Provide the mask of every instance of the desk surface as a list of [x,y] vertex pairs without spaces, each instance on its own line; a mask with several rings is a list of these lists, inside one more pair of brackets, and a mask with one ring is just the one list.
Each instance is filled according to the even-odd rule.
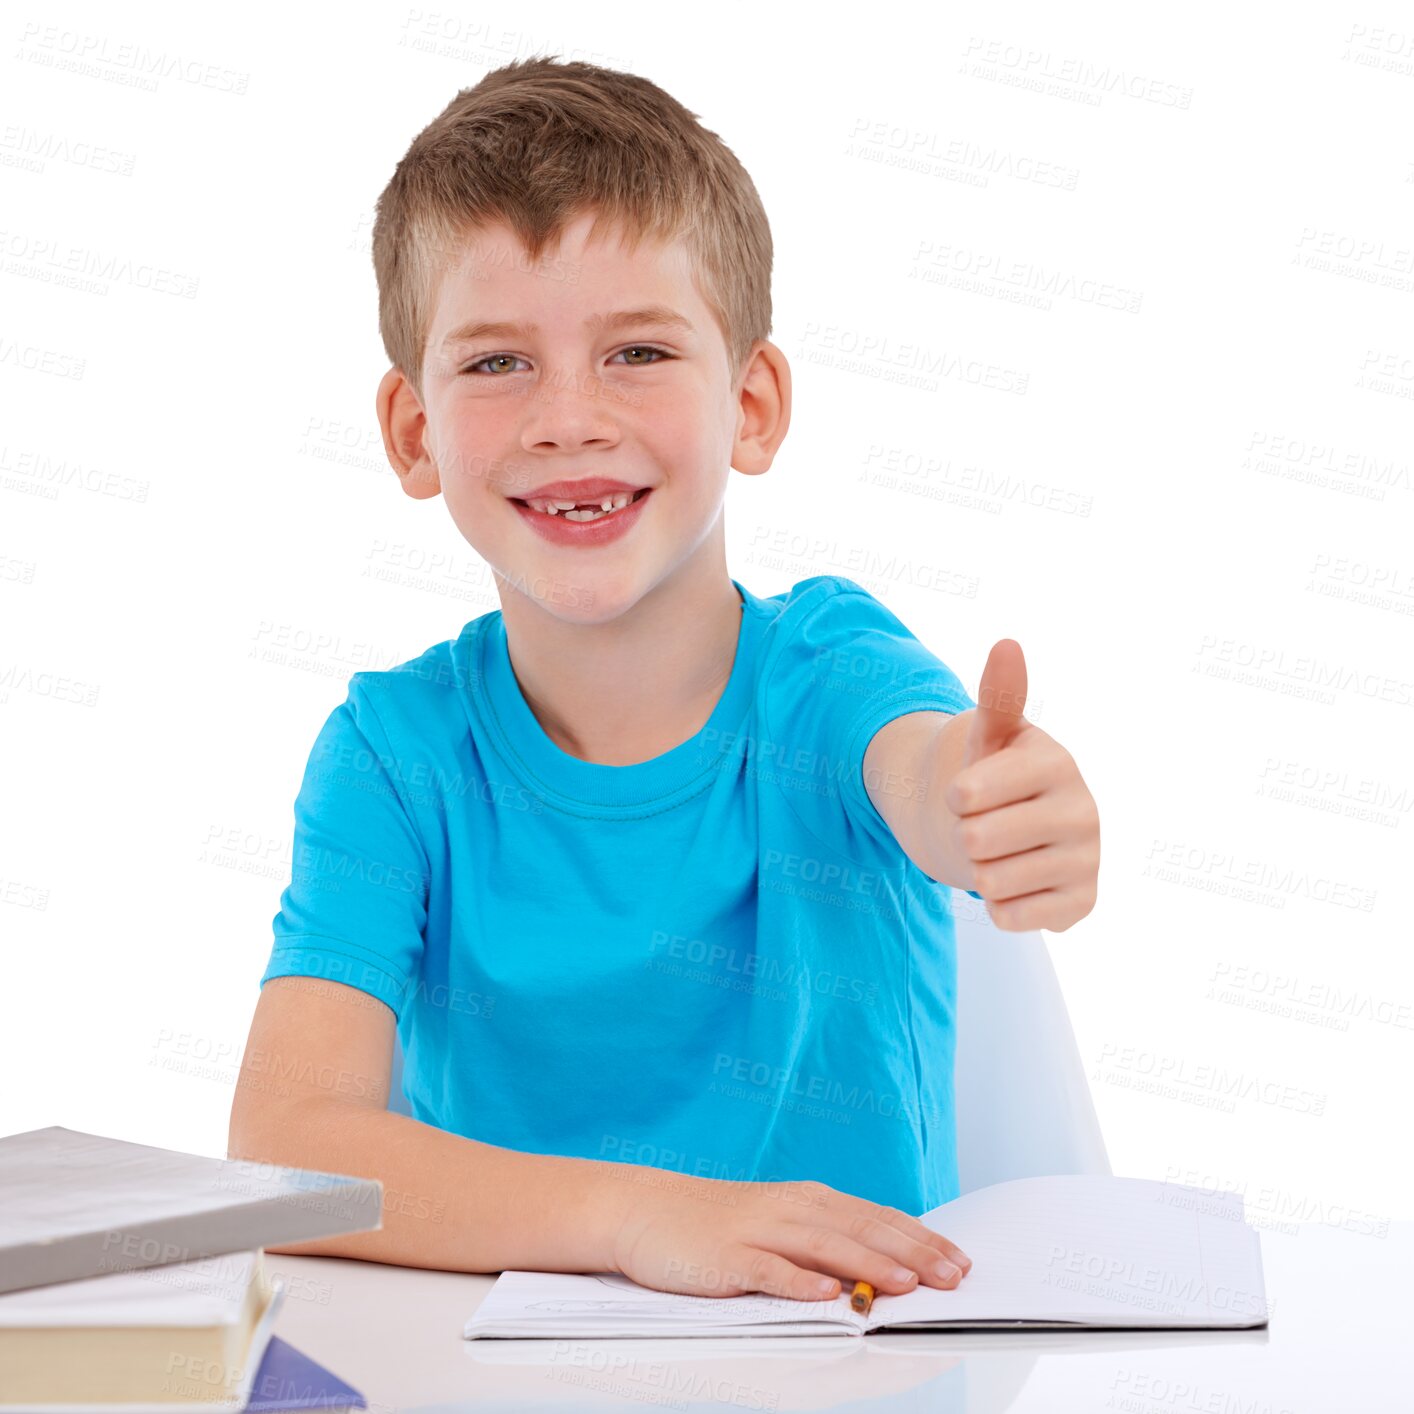
[[275,1331],[363,1392],[371,1414],[484,1409],[560,1411],[567,1408],[778,1411],[840,1408],[958,1414],[1058,1414],[1071,1410],[1148,1414],[1204,1414],[1236,1410],[1299,1414],[1395,1407],[1414,1310],[1408,1275],[1414,1255],[1414,1222],[1398,1222],[1376,1236],[1315,1224],[1260,1228],[1270,1324],[1264,1331],[1228,1332],[902,1333],[864,1337],[561,1341],[466,1341],[460,1331],[495,1279],[339,1259],[267,1255],[269,1269],[287,1278],[287,1295]]

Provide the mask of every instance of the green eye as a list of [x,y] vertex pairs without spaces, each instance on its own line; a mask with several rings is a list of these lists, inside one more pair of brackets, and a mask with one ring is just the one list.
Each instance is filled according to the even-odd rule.
[[656,354],[660,358],[672,357],[664,351],[650,346],[636,345],[620,351],[621,353],[642,352]]
[[[623,366],[651,366],[658,361],[675,357],[664,350],[648,345],[633,345],[619,351],[614,357],[624,354],[635,353],[645,353],[655,355],[652,360],[632,360]],[[512,362],[525,362],[515,355],[498,354],[482,357],[460,371],[464,374],[479,374],[484,365]],[[499,376],[489,370],[479,376]]]
[[479,369],[483,364],[511,361],[517,361],[514,355],[490,355],[475,362],[462,371],[466,373],[472,373]]

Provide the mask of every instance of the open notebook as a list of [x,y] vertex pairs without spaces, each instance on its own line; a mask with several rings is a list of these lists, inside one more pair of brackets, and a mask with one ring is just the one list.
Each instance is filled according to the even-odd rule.
[[656,1292],[617,1274],[502,1273],[464,1328],[464,1338],[556,1338],[825,1335],[901,1329],[1238,1329],[1268,1324],[1258,1233],[1244,1222],[1241,1194],[1208,1191],[1159,1181],[1109,1176],[1059,1175],[1015,1180],[972,1191],[921,1216],[921,1222],[951,1239],[972,1259],[973,1267],[954,1291],[919,1286],[905,1295],[879,1295],[867,1317],[850,1309],[848,1289],[830,1301],[802,1302],[760,1295],[721,1298]]

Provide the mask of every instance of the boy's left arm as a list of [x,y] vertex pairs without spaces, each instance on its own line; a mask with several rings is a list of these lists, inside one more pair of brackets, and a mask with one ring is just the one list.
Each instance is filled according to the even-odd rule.
[[956,714],[922,711],[899,716],[874,734],[864,757],[864,780],[869,797],[910,859],[932,879],[983,895],[995,926],[1006,931],[1064,931],[1091,912],[1096,901],[1100,846],[1098,809],[1071,755],[1062,745],[1022,716],[1027,690],[1026,668],[1019,643],[1008,639],[993,645],[977,696],[978,707]]

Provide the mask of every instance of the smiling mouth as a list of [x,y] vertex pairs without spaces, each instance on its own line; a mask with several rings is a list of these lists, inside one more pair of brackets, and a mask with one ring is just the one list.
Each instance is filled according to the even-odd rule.
[[536,513],[577,523],[587,523],[611,517],[618,514],[646,496],[652,488],[641,488],[620,505],[612,506],[609,510],[604,510],[604,502],[618,500],[619,496],[607,497],[572,504],[563,500],[540,500],[540,505],[534,505],[528,500],[511,497],[512,502]]

